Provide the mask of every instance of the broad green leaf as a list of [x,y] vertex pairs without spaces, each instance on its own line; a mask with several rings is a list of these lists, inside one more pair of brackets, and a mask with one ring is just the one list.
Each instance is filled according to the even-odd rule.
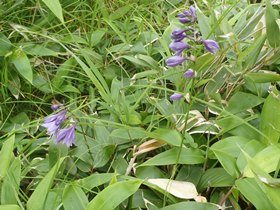
[[94,31],[93,31],[91,35],[91,47],[93,47],[100,43],[100,42],[105,34],[107,30],[105,29],[98,29]]
[[198,149],[184,148],[186,147],[180,148],[174,148],[161,153],[153,157],[147,161],[137,167],[145,166],[162,165],[163,165],[182,164],[200,164],[204,162],[204,156],[202,152]]
[[141,185],[142,181],[138,180],[130,180],[126,181],[123,181],[110,185],[102,191],[97,194],[93,199],[87,206],[86,209],[89,210],[93,210],[91,209],[98,210],[110,210],[114,209],[119,206],[119,204],[135,193]]
[[65,158],[60,158],[57,162],[53,167],[41,181],[38,185],[35,190],[30,197],[27,202],[27,210],[38,210],[43,208],[44,204],[44,202],[51,187],[57,173],[58,172],[61,165]]
[[121,144],[125,143],[130,142],[136,139],[141,139],[146,137],[145,130],[141,128],[136,128],[132,129],[128,128],[118,128],[120,129],[116,129],[111,132],[110,137],[115,144]]
[[[246,152],[249,156],[254,157],[254,156],[265,148],[265,145],[261,142],[256,140],[252,140],[246,144],[242,149],[245,153]],[[237,159],[237,166],[239,170],[239,171],[243,173],[244,170],[248,163],[247,162],[246,156],[242,153],[241,152]]]
[[16,69],[23,78],[24,78],[32,84],[33,80],[33,71],[28,58],[24,52],[21,49],[17,49],[13,54],[11,58],[11,63],[13,63]]
[[85,209],[88,203],[88,199],[87,197],[81,188],[71,183],[66,185],[62,196],[62,200],[63,206],[65,210],[72,210]]
[[181,202],[171,205],[162,208],[159,210],[218,210],[219,208],[220,207],[214,204],[208,203],[200,203],[192,201],[188,201],[190,202]]
[[[261,136],[261,139],[264,143],[269,144],[275,144],[278,142],[280,135],[280,108],[279,110],[280,104],[280,100],[277,88],[273,88],[266,100],[263,106],[260,119],[260,130],[264,135],[265,136]],[[267,138],[264,137],[267,136]]]
[[17,205],[0,205],[0,210],[23,210]]
[[[251,34],[254,30],[254,29],[259,22],[260,20],[263,16],[264,11],[262,7],[262,6],[257,5],[258,7],[258,8],[252,16],[248,20],[244,21],[244,25],[242,25],[240,33],[238,34],[238,38],[241,39],[245,38]],[[247,16],[245,15],[244,15],[245,17]]]
[[134,5],[128,4],[124,6],[119,8],[112,13],[109,17],[110,20],[115,20],[120,18],[127,14],[129,12],[130,12],[133,6]]
[[278,25],[276,21],[277,17],[276,19],[273,8],[271,4],[271,0],[266,0],[266,8],[265,15],[266,29],[268,42],[271,47],[276,48],[280,46],[280,30]]
[[239,172],[237,168],[236,162],[237,158],[241,152],[240,148],[242,148],[250,141],[246,138],[237,136],[232,136],[234,137],[229,137],[221,140],[211,146],[211,149],[223,167],[227,172],[229,174],[234,177],[238,177],[239,176]]
[[87,177],[76,181],[78,184],[80,186],[87,190],[91,190],[93,188],[103,184],[109,182],[115,174],[113,173],[102,173],[100,174],[93,174]]
[[[252,158],[252,162],[251,165],[254,164],[256,165],[264,171],[264,172],[269,173],[277,170],[277,167],[279,163],[280,159],[280,148],[277,146],[279,145],[270,145],[258,153]],[[250,168],[250,162],[247,167],[244,171],[244,176],[250,177],[254,176],[251,171]]]
[[154,178],[166,178],[165,175],[158,167],[154,166],[148,166],[146,167],[141,167],[137,168],[136,173],[136,177],[141,179]]
[[60,4],[59,0],[42,0],[46,5],[59,20],[63,23],[64,23],[62,8],[61,4]]
[[0,158],[1,162],[0,167],[0,181],[4,178],[10,165],[11,160],[13,156],[13,151],[15,139],[15,135],[12,135],[3,143],[0,154]]
[[0,56],[4,56],[12,50],[12,43],[10,41],[4,34],[0,33]]
[[240,53],[238,59],[238,63],[242,62],[242,71],[248,70],[249,69],[253,67],[256,63],[260,53],[262,49],[266,39],[266,35],[263,35],[255,39],[254,42],[245,50]]
[[202,11],[201,11],[198,7],[196,11],[198,22],[199,28],[202,35],[203,40],[204,39],[208,39],[209,38],[208,36],[210,35],[211,29],[210,19],[204,15]]
[[60,89],[60,88],[62,84],[65,80],[65,77],[74,69],[77,64],[76,60],[73,58],[71,58],[67,60],[59,66],[54,77],[51,82],[55,88]]
[[223,187],[232,186],[234,183],[235,179],[226,172],[225,169],[221,168],[211,168],[204,172],[200,180],[198,187],[199,188],[205,189],[209,187]]
[[246,93],[238,91],[232,96],[228,102],[228,106],[227,106],[226,110],[234,114],[238,113],[239,112],[245,111],[254,107],[264,102],[264,99],[262,98],[249,93]]
[[32,44],[28,44],[24,46],[23,47],[23,51],[27,54],[37,56],[57,56],[58,54],[58,53],[42,45]]
[[180,146],[183,140],[181,135],[177,130],[173,129],[172,130],[170,129],[159,128],[152,132],[153,133],[148,134],[149,136],[158,140],[161,140],[171,145],[176,146]]
[[16,158],[15,158],[8,170],[6,175],[3,181],[1,189],[1,204],[17,204],[18,195],[21,177],[21,161],[18,157]]
[[257,209],[270,210],[276,210],[276,209],[268,199],[265,193],[258,184],[255,179],[256,178],[243,178],[245,179],[240,179],[235,182],[236,187]]
[[261,83],[276,82],[280,81],[280,75],[275,72],[269,71],[261,71],[257,72],[251,72],[244,75],[246,79],[248,79],[255,83]]

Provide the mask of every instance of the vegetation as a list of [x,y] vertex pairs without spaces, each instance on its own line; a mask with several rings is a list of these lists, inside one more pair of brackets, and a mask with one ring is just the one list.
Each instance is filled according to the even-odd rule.
[[112,210],[147,209],[151,210],[196,209],[263,209],[276,210],[280,208],[280,148],[279,144],[280,130],[280,98],[279,94],[280,68],[280,58],[279,1],[268,0],[261,2],[222,0],[215,1],[147,0],[95,0],[62,0],[1,0],[0,5],[0,161],[0,210],[18,210],[59,209],[72,210],[93,209]]

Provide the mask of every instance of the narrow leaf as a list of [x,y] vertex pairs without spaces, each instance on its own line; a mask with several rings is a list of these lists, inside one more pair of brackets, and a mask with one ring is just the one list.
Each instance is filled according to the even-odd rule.
[[64,158],[61,158],[48,173],[41,181],[38,185],[35,190],[32,194],[27,203],[27,210],[33,210],[42,209],[44,205],[45,200],[50,189],[54,179],[61,165],[64,160]]
[[60,4],[59,0],[42,0],[46,5],[53,13],[63,24],[64,22],[62,8],[61,4]]
[[118,182],[114,184],[109,186],[99,193],[94,198],[88,205],[86,209],[87,210],[93,210],[91,209],[98,210],[108,210],[115,209],[122,202],[137,191],[142,182],[138,180],[128,180],[130,181],[126,181]]
[[279,46],[280,46],[280,32],[279,27],[276,21],[276,18],[274,14],[273,8],[271,4],[271,0],[266,0],[266,6],[265,17],[267,36],[268,42],[271,47],[275,48]]
[[4,142],[0,153],[0,158],[1,162],[0,167],[0,181],[4,178],[10,165],[11,160],[13,155],[13,148],[15,139],[15,135],[12,135]]

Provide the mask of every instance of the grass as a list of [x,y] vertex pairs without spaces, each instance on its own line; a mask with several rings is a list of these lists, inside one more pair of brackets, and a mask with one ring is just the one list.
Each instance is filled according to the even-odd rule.
[[[199,32],[202,38],[218,41],[220,49],[214,54],[208,52],[198,38],[187,42],[193,47],[184,51],[184,56],[192,58],[175,67],[168,67],[165,60],[175,54],[169,47],[171,40],[170,35],[175,28],[186,28],[177,19],[177,14],[190,8],[191,4],[175,0],[139,1],[135,0],[97,1],[28,1],[1,1],[0,56],[0,83],[1,87],[0,102],[0,195],[0,209],[136,209],[217,209],[226,207],[232,209],[279,209],[279,181],[279,106],[278,89],[280,78],[279,73],[279,44],[272,34],[279,35],[279,30],[273,10],[279,9],[279,5],[274,5],[243,1],[220,1],[194,2],[198,21],[192,24],[193,29]],[[55,136],[50,137],[42,124],[46,118],[63,110],[67,110],[67,119],[63,122],[62,127],[72,126],[76,121],[75,146],[69,147],[62,143],[54,144]],[[191,68],[197,73],[194,78],[185,78],[182,73]],[[172,101],[169,96],[177,92],[183,96],[180,100]],[[51,104],[64,104],[59,110],[51,110]]]

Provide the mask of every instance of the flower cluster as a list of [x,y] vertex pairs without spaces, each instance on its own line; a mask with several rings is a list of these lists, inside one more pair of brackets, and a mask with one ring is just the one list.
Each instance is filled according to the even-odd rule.
[[[50,116],[45,119],[43,124],[41,125],[46,128],[48,133],[51,137],[55,137],[54,143],[63,143],[67,145],[68,148],[74,144],[75,144],[75,133],[76,123],[67,126],[61,129],[63,122],[65,122],[68,117],[66,116],[67,112],[67,109],[63,109],[58,112],[58,113],[50,115]],[[61,104],[55,104],[50,107],[55,111],[59,109],[64,105]]]
[[[192,6],[190,6],[189,10],[183,12],[177,15],[179,21],[183,24],[189,26],[185,29],[180,29],[176,28],[171,34],[172,43],[168,47],[176,54],[166,60],[167,66],[172,67],[181,65],[185,60],[190,60],[186,55],[185,57],[183,53],[185,50],[193,48],[189,43],[185,42],[186,39],[192,41],[196,44],[203,44],[204,48],[211,53],[214,54],[219,50],[219,46],[217,42],[209,39],[207,40],[202,39],[198,30],[195,30],[196,27],[195,24],[197,20],[196,9]],[[189,68],[183,75],[187,78],[193,78],[195,75],[195,71]],[[174,93],[170,98],[170,100],[175,101],[180,99],[184,96],[178,93]]]

